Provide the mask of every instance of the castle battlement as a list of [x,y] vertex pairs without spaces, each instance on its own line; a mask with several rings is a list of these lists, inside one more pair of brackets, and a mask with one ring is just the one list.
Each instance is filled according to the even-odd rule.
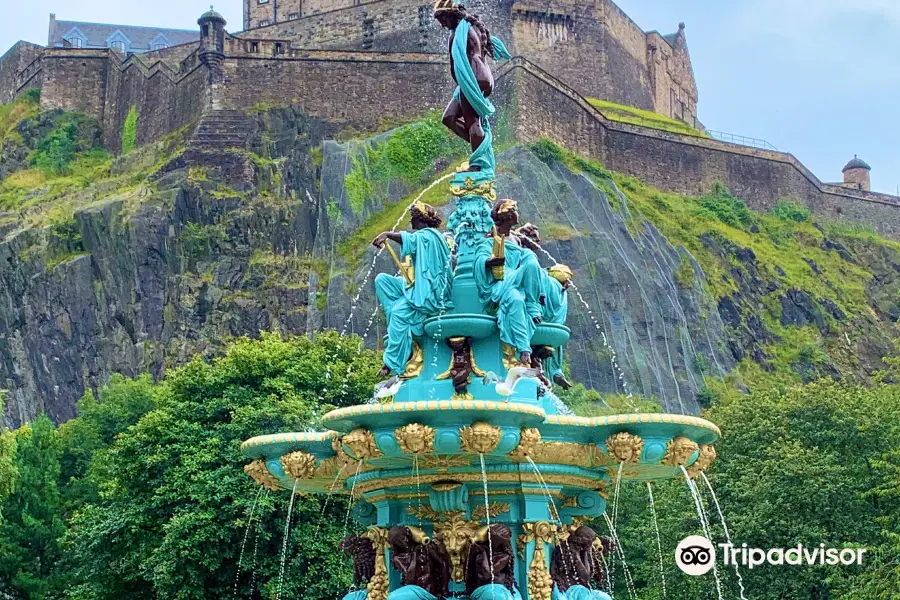
[[[0,101],[7,102],[31,88],[41,88],[41,108],[83,112],[101,123],[105,146],[114,152],[121,147],[121,130],[132,106],[139,113],[137,144],[145,144],[222,111],[240,112],[256,106],[299,106],[333,135],[342,130],[372,131],[391,121],[417,119],[426,109],[442,109],[450,86],[443,34],[433,21],[430,6],[409,0],[378,0],[354,6],[322,2],[323,11],[234,34],[227,33],[225,19],[212,11],[201,16],[197,41],[139,54],[124,54],[112,49],[46,48],[20,41],[0,59]],[[868,191],[868,169],[845,169],[843,184],[823,183],[792,155],[612,121],[587,100],[595,98],[646,108],[696,125],[696,87],[683,25],[673,35],[642,31],[610,0],[500,1],[477,0],[471,3],[518,57],[497,68],[496,105],[510,112],[513,134],[521,142],[548,137],[567,148],[602,161],[608,168],[633,175],[663,190],[698,195],[720,181],[755,209],[766,210],[781,198],[796,198],[818,213],[864,223],[887,236],[900,239],[896,197]]]

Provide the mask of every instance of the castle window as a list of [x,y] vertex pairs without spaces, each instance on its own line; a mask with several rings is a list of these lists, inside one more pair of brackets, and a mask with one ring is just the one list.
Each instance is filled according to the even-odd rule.
[[268,0],[258,0],[258,4],[266,4],[270,1]]
[[283,54],[284,52],[284,48],[282,43],[280,42],[276,42],[275,47],[275,53],[278,54]]
[[295,13],[297,12],[293,13],[289,13],[288,16],[288,20],[292,21],[295,20],[299,19],[299,13]]
[[125,52],[126,47],[124,41],[120,40],[114,40],[108,43],[111,49],[117,50],[121,52]]
[[202,33],[203,37],[208,37],[209,35],[209,26],[205,24],[202,27]]
[[271,24],[270,20],[266,19],[259,22],[259,27],[265,27],[270,25]]
[[163,43],[157,43],[152,46],[152,50],[156,51],[165,49],[169,47],[167,44]]
[[66,40],[72,48],[83,48],[83,39],[76,37],[66,39]]
[[255,41],[250,43],[250,52],[253,53],[258,53],[259,51],[259,46],[258,42],[255,42]]

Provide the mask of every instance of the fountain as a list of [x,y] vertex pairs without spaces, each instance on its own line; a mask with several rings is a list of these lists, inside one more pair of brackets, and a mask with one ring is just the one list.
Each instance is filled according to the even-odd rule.
[[[494,160],[489,118],[495,110],[488,99],[493,81],[484,58],[508,56],[501,42],[450,0],[437,0],[434,16],[454,34],[451,53],[454,80],[460,85],[445,113],[445,125],[472,144],[473,155],[451,178],[449,190],[457,202],[443,233],[440,212],[418,201],[411,205],[412,231],[384,232],[373,243],[394,257],[400,275],[379,274],[374,286],[388,321],[381,392],[391,393],[377,401],[332,411],[321,418],[322,432],[277,433],[247,440],[241,449],[251,461],[245,471],[265,488],[296,493],[349,494],[352,499],[352,517],[368,531],[345,537],[340,548],[354,557],[356,584],[365,587],[346,595],[347,600],[432,600],[454,596],[476,600],[605,600],[613,575],[607,564],[619,558],[630,590],[633,586],[607,505],[608,489],[625,480],[651,481],[682,476],[697,478],[716,457],[712,445],[721,434],[715,425],[695,416],[645,413],[586,418],[564,414],[549,390],[551,379],[560,384],[561,354],[570,336],[564,318],[573,274],[564,264],[542,269],[535,253],[540,239],[532,226],[516,227],[520,219],[515,201],[499,199],[494,186]],[[613,537],[600,536],[584,523],[602,514]]]

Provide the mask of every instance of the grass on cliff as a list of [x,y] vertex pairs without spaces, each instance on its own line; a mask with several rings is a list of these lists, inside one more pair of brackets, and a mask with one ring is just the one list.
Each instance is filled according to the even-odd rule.
[[15,140],[20,140],[20,137],[15,130],[19,123],[26,119],[35,117],[39,113],[40,95],[40,89],[33,89],[14,101],[6,104],[0,104],[0,144],[8,138]]
[[709,137],[706,133],[682,121],[664,116],[654,112],[595,98],[587,98],[588,102],[602,113],[609,120],[677,133],[699,137]]
[[[762,346],[769,370],[747,357],[738,365],[737,374],[750,387],[785,387],[832,373],[835,368],[844,373],[862,371],[851,342],[865,336],[877,321],[867,289],[874,274],[855,260],[844,260],[839,251],[825,243],[826,239],[847,245],[855,243],[862,248],[882,248],[900,261],[900,244],[879,237],[869,230],[836,223],[815,223],[808,210],[795,200],[781,199],[768,214],[756,213],[719,183],[698,198],[662,192],[633,177],[608,171],[600,164],[561,149],[545,139],[530,147],[545,162],[561,161],[572,170],[584,174],[611,198],[616,188],[624,194],[628,207],[616,206],[619,201],[611,199],[609,203],[621,213],[631,231],[640,232],[646,220],[660,230],[673,246],[683,245],[703,267],[708,290],[716,300],[741,293],[740,279],[761,287],[755,291],[762,297],[758,316],[771,336]],[[813,297],[820,325],[782,326],[781,297],[788,290],[801,290]],[[900,331],[894,324],[881,322],[880,326],[893,339],[900,338]],[[840,322],[823,305],[830,302],[846,315]],[[773,281],[778,286],[769,292],[764,286]]]
[[344,183],[348,201],[352,210],[359,215],[363,212],[367,203],[390,198],[392,182],[401,181],[411,189],[426,183],[426,179],[436,172],[435,163],[437,159],[461,160],[465,156],[467,149],[464,142],[451,134],[442,124],[438,113],[432,111],[424,120],[398,128],[384,141],[369,145],[352,157],[354,167],[346,174]]

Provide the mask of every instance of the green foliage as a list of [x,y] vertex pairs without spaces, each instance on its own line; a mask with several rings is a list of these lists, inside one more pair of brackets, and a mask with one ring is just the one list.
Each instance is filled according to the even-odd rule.
[[67,175],[69,165],[75,157],[76,149],[75,138],[77,129],[75,123],[69,122],[56,128],[40,141],[32,160],[33,165],[49,174],[58,175]]
[[350,206],[355,213],[361,214],[368,201],[391,201],[391,185],[401,181],[411,190],[425,183],[426,178],[435,175],[435,160],[441,157],[452,160],[463,157],[466,152],[465,144],[453,135],[443,126],[437,113],[427,115],[425,120],[400,127],[391,133],[387,140],[373,145],[367,144],[353,156],[353,168],[345,175],[345,188]]
[[[851,600],[895,598],[897,578],[897,527],[900,522],[900,494],[897,487],[900,461],[897,450],[900,445],[900,386],[884,384],[869,386],[823,381],[803,387],[748,395],[733,394],[703,415],[721,426],[724,436],[716,445],[718,457],[708,475],[727,520],[733,542],[759,548],[817,547],[820,542],[833,547],[858,546],[870,548],[863,567],[791,566],[741,569],[747,596],[750,600],[829,598]],[[670,553],[684,536],[701,533],[695,508],[683,480],[654,483],[654,494],[660,525],[668,598],[707,598],[712,579],[686,577],[675,566]],[[650,519],[646,485],[622,485],[619,534],[641,598],[662,598],[654,530]],[[725,542],[717,511],[702,479],[698,484],[711,522],[714,543]],[[726,598],[738,598],[739,590],[733,568],[720,568]],[[617,593],[627,594],[623,586]]]
[[556,163],[563,161],[564,157],[563,150],[558,146],[545,137],[527,146],[541,161],[551,166]]
[[655,398],[628,397],[621,394],[610,394],[602,395],[595,390],[586,388],[583,384],[578,383],[568,390],[557,390],[558,396],[576,415],[585,417],[604,416],[616,414],[639,412],[655,413],[662,412],[661,406]]
[[12,102],[5,104],[0,104],[0,141],[16,135],[15,131],[16,127],[24,120],[35,117],[39,111],[39,102],[40,90],[32,89],[22,96]]
[[782,199],[772,207],[771,212],[773,216],[783,221],[800,223],[808,221],[812,212],[802,205],[785,199]]
[[196,260],[210,253],[217,252],[221,245],[228,240],[228,236],[223,224],[206,225],[191,221],[184,225],[179,237],[184,249],[185,255],[192,260]]
[[602,113],[609,120],[632,124],[654,129],[698,137],[710,137],[706,133],[695,128],[682,121],[664,116],[654,112],[616,103],[609,101],[589,98],[588,102]]
[[17,476],[15,488],[2,504],[3,523],[0,527],[0,588],[27,598],[42,599],[52,593],[64,576],[64,572],[56,569],[57,563],[62,558],[61,541],[64,530],[58,485],[60,469],[60,445],[52,423],[44,415],[31,424],[16,431],[15,465]]
[[132,105],[129,109],[123,125],[122,136],[122,154],[126,154],[131,151],[136,147],[137,135],[138,113],[136,105]]
[[[242,440],[265,433],[306,430],[327,408],[362,403],[369,397],[379,364],[374,352],[363,349],[358,338],[327,332],[310,339],[301,337],[284,341],[274,334],[235,342],[225,356],[211,363],[196,360],[170,373],[165,381],[155,385],[147,376],[131,380],[115,375],[96,397],[88,391],[78,404],[78,417],[55,430],[45,416],[18,431],[15,464],[21,475],[13,493],[1,506],[8,519],[0,528],[0,589],[28,598],[115,599],[201,599],[234,595],[237,576],[239,597],[274,598],[276,592],[288,495],[264,493],[243,471]],[[324,498],[309,496],[296,499],[283,597],[330,600],[343,594],[350,584],[350,562],[336,549],[345,530],[346,501],[332,500],[325,511]],[[257,510],[240,572],[237,563],[253,505],[258,498]],[[251,590],[250,546],[257,549],[253,579],[257,591]]]
[[[18,474],[15,461],[16,439],[14,433],[7,430],[0,426],[0,529],[2,529],[3,523],[3,516],[2,509],[6,498],[13,492]],[[0,414],[2,414],[2,390],[0,390]]]
[[732,196],[728,189],[720,183],[716,182],[709,193],[699,197],[698,202],[701,208],[725,224],[738,229],[749,229],[755,221],[753,214],[742,199]]

